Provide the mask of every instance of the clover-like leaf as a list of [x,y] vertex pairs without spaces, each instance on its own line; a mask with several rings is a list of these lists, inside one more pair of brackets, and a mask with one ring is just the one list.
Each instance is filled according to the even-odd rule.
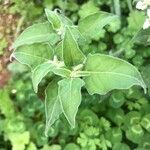
[[80,50],[77,42],[74,36],[71,31],[70,27],[66,27],[65,35],[63,41],[63,55],[64,61],[66,65],[66,66],[70,67],[81,63],[84,61],[85,57],[81,50]]
[[64,79],[58,82],[59,86],[58,92],[59,98],[59,99],[61,106],[63,112],[70,125],[73,127],[75,127],[75,119],[78,109],[79,106],[81,102],[81,88],[84,84],[84,81],[82,79],[78,78],[72,78],[70,79]]
[[124,124],[127,128],[129,128],[134,125],[139,124],[141,119],[141,114],[139,112],[135,111],[132,111],[130,112],[125,115]]
[[144,128],[149,132],[150,132],[150,114],[145,115],[142,119],[141,124],[143,127]]
[[107,112],[106,116],[113,122],[119,126],[121,126],[124,122],[125,116],[124,115],[124,111],[121,109],[112,109],[110,108]]
[[54,33],[51,25],[49,24],[51,23],[46,22],[45,23],[41,23],[35,24],[31,26],[24,30],[16,40],[13,45],[13,49],[14,47],[15,49],[20,46],[28,44],[29,46],[29,44],[38,43],[52,41],[54,36]]
[[31,44],[33,45],[28,45],[19,47],[13,52],[12,57],[13,57],[21,63],[24,64],[28,65],[29,67],[33,69],[37,66],[43,63],[48,61],[53,58],[53,51],[51,47],[49,46],[51,45],[45,44]]
[[62,112],[61,106],[58,98],[58,82],[57,84],[58,80],[56,79],[55,79],[51,81],[46,89],[45,94],[46,94],[45,101],[45,106],[46,120],[46,124],[45,133],[47,136],[48,131],[51,126],[59,117],[59,116]]
[[114,91],[111,96],[109,100],[109,104],[114,108],[119,108],[120,107],[124,104],[125,100],[125,98],[123,92],[119,91]]
[[137,125],[135,125],[131,126],[127,131],[126,129],[126,135],[128,139],[134,143],[137,143],[138,144],[141,140],[144,134],[144,132],[142,128],[138,123]]
[[113,147],[113,150],[130,150],[130,148],[127,144],[118,142],[119,143],[115,143]]
[[110,23],[110,22],[116,20],[114,19],[118,19],[118,17],[112,14],[105,12],[99,12],[97,13],[96,13],[89,15],[83,19],[82,18],[79,22],[79,30],[83,36],[84,36],[89,39],[89,38],[94,39],[96,39],[94,38],[101,35],[101,30],[102,32],[103,27]]
[[110,91],[114,89],[127,89],[134,85],[138,85],[142,87],[146,93],[146,87],[144,82],[140,74],[136,68],[132,65],[125,61],[114,57],[101,54],[94,54],[92,55],[90,54],[87,59],[85,66],[85,72],[86,72],[88,76],[85,77],[84,80],[86,84],[85,85],[89,93],[92,94],[97,93],[103,95]]
[[106,135],[105,135],[108,140],[112,142],[110,143],[115,143],[123,141],[122,140],[122,133],[121,129],[117,127],[118,128],[113,128],[110,130],[108,131],[110,132],[106,132]]

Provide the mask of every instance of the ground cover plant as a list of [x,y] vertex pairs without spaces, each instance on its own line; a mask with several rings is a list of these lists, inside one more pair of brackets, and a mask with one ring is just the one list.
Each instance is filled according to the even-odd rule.
[[[10,143],[14,149],[58,149],[79,149],[83,150],[108,149],[112,149],[116,150],[123,149],[149,149],[150,145],[149,140],[149,117],[150,113],[149,110],[150,106],[149,101],[149,58],[150,50],[148,46],[149,38],[149,29],[144,30],[142,29],[146,16],[144,12],[133,10],[131,1],[117,3],[110,1],[88,1],[81,4],[69,2],[66,4],[76,6],[74,10],[63,6],[64,11],[59,9],[50,10],[45,8],[45,22],[35,24],[29,27],[22,32],[13,45],[14,51],[11,57],[28,66],[27,68],[17,63],[10,64],[9,69],[14,75],[12,80],[6,88],[1,91],[2,102],[0,108],[2,115],[2,123],[4,127],[1,128],[2,141],[9,141],[6,145],[2,145],[2,148],[10,149]],[[13,84],[13,80],[18,81]],[[46,119],[46,128],[44,121]],[[110,4],[114,5],[109,8]],[[32,79],[33,89],[31,83]]]

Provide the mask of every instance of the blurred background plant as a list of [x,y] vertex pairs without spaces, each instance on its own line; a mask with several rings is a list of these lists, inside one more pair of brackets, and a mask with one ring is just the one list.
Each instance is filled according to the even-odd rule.
[[[131,0],[124,1],[118,0],[23,0],[0,0],[0,89],[0,150],[70,150],[105,150],[109,149],[118,150],[150,150],[150,104],[149,100],[150,92],[150,50],[149,43],[145,43],[145,41],[133,43],[133,38],[135,34],[137,34],[142,27],[146,17],[145,13],[136,10]],[[38,96],[34,93],[31,82],[28,68],[16,62],[10,63],[9,58],[12,43],[19,33],[26,27],[31,24],[45,20],[44,9],[45,7],[52,10],[56,8],[60,9],[76,24],[78,20],[98,11],[105,11],[113,13],[119,16],[121,20],[111,23],[109,26],[105,27],[101,33],[88,41],[89,45],[85,45],[84,48],[88,53],[92,53],[97,52],[116,56],[128,61],[136,66],[141,71],[148,88],[148,94],[144,95],[142,90],[136,87],[134,87],[128,90],[116,91],[111,92],[105,96],[100,96],[96,95],[92,96],[87,95],[87,92],[83,90],[83,100],[77,116],[77,123],[76,128],[72,129],[68,126],[67,122],[63,116],[54,124],[54,128],[51,128],[46,138],[44,134],[45,122],[45,116],[42,89]],[[150,30],[146,29],[146,36],[150,36]],[[43,85],[47,81],[43,80]]]

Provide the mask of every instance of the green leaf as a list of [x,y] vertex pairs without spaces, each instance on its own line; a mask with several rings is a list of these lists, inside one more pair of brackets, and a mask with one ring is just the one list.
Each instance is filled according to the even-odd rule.
[[65,146],[64,150],[71,150],[69,149],[74,150],[80,150],[79,146],[74,143],[70,143],[66,145]]
[[0,109],[1,115],[2,113],[5,117],[9,118],[13,118],[11,117],[15,116],[15,108],[13,102],[10,98],[9,95],[9,91],[6,89],[0,89]]
[[95,13],[90,15],[79,21],[79,30],[83,36],[85,36],[87,38],[95,39],[97,37],[101,35],[101,30],[102,32],[103,27],[110,23],[110,22],[116,20],[114,19],[118,19],[118,17],[112,14],[105,12],[97,12],[99,13]]
[[74,36],[70,29],[70,27],[66,27],[65,36],[64,35],[63,46],[63,55],[64,61],[66,65],[67,66],[69,67],[74,66],[78,64],[83,63],[83,62],[85,58],[84,54],[82,52],[79,48],[77,41],[76,41]]
[[92,55],[90,54],[87,59],[85,66],[85,72],[86,72],[88,76],[84,78],[86,85],[85,85],[89,93],[92,94],[97,93],[103,95],[114,89],[127,89],[134,85],[138,85],[142,87],[146,93],[146,87],[144,82],[140,74],[136,68],[132,65],[125,61],[114,57],[100,54],[96,54]]
[[150,45],[150,28],[144,30],[142,29],[135,35],[133,39],[134,43],[141,45],[140,44],[147,46]]
[[47,42],[52,40],[53,34],[50,33],[53,33],[53,30],[51,26],[48,22],[44,22],[46,23],[41,23],[35,24],[31,26],[24,30],[16,40],[14,44],[13,43],[13,48],[17,49],[16,48],[23,45],[36,43]]
[[47,62],[46,62],[36,67],[32,72],[32,81],[34,90],[37,94],[38,89],[38,85],[45,76],[50,72],[62,77],[70,77],[71,71],[65,68],[62,68],[56,65],[59,65],[59,61],[58,64],[53,61],[49,61]]
[[28,65],[29,67],[33,69],[37,66],[52,59],[53,55],[53,51],[51,47],[49,46],[51,45],[45,44],[34,44],[30,45],[22,46],[18,48],[13,52],[12,57],[13,57],[21,63],[24,64]]
[[137,10],[133,10],[135,11],[131,11],[129,14],[129,17],[127,17],[128,25],[128,29],[126,33],[124,34],[130,34],[128,35],[134,36],[136,32],[140,30],[143,25],[146,18],[146,16],[144,12],[141,12]]
[[59,76],[66,78],[70,77],[71,71],[65,68],[54,68],[53,71],[53,73]]
[[118,126],[121,126],[124,122],[125,117],[124,116],[124,111],[121,109],[110,109],[112,108],[108,109],[106,116],[113,122]]
[[68,18],[64,15],[62,14],[60,14],[59,17],[64,26],[69,25],[67,26],[72,26],[73,24],[73,22]]
[[111,143],[115,143],[123,141],[122,140],[122,132],[120,128],[116,127],[117,128],[112,128],[110,131],[109,129],[107,133],[106,131],[106,135],[105,135],[107,140],[111,141]]
[[149,132],[150,132],[150,114],[145,115],[142,119],[141,124],[143,127],[144,128]]
[[127,113],[124,120],[125,126],[130,127],[131,125],[135,125],[140,123],[141,118],[141,114],[139,112],[135,111],[130,111],[132,112]]
[[55,29],[60,29],[61,27],[61,20],[60,20],[58,15],[56,11],[52,11],[48,9],[45,9],[45,12],[48,20],[52,25],[54,30]]
[[86,45],[87,43],[86,38],[85,40],[85,36],[84,38],[83,36],[80,32],[77,26],[70,26],[69,28],[74,37],[75,41],[77,41],[77,42],[80,48],[81,45],[82,47]]
[[126,130],[126,137],[131,141],[134,143],[138,143],[137,144],[141,141],[144,134],[144,132],[142,128],[139,124],[135,125],[134,125],[129,128],[129,130]]
[[123,92],[119,91],[114,91],[111,96],[109,100],[110,105],[114,108],[118,108],[122,106],[124,104],[125,100],[125,98]]
[[80,11],[79,9],[79,14],[80,18],[84,18],[87,17],[87,16],[92,14],[95,13],[99,12],[99,8],[95,6],[95,5],[94,1],[88,1],[88,2],[82,5]]
[[69,79],[64,79],[58,82],[59,86],[58,92],[59,98],[59,99],[61,106],[63,112],[70,125],[73,127],[75,127],[75,117],[77,113],[79,105],[80,105],[81,101],[81,88],[84,84],[83,80],[82,80],[79,78],[73,78]]
[[45,101],[45,106],[46,120],[46,124],[45,133],[47,136],[48,131],[51,126],[59,117],[59,116],[62,112],[61,106],[58,98],[58,83],[57,85],[58,80],[55,80],[55,79],[51,81],[46,89],[45,94],[46,94]]
[[[148,150],[150,149],[150,139],[149,141],[150,138],[150,134],[149,133],[145,133],[143,137],[141,138],[141,142],[139,143],[138,144],[139,149],[136,150]],[[142,148],[143,149],[141,149],[141,148]]]
[[38,89],[38,85],[45,76],[51,71],[53,71],[53,70],[55,66],[51,63],[48,62],[44,63],[38,66],[33,70],[32,75],[32,81],[34,90],[37,94]]
[[[147,65],[143,66],[142,71],[142,75],[148,89],[148,93],[150,97],[150,68],[148,63]],[[150,50],[149,51],[150,53]]]
[[130,147],[127,145],[123,143],[115,143],[112,150],[130,150]]
[[26,131],[22,133],[19,133],[15,132],[17,133],[13,132],[7,134],[9,135],[7,135],[9,140],[10,140],[13,148],[11,149],[16,150],[24,150],[27,144],[29,143],[30,139],[30,132],[28,131]]
[[63,59],[63,54],[62,43],[63,45],[62,41],[58,43],[55,48],[55,55],[56,55],[58,59],[62,61]]

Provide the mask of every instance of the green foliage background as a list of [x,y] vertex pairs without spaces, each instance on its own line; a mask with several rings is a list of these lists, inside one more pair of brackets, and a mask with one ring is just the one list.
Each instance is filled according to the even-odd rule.
[[[120,21],[114,22],[104,28],[102,33],[99,35],[84,48],[91,53],[99,52],[97,53],[110,54],[116,56],[128,61],[136,66],[142,74],[148,89],[148,93],[145,95],[141,89],[137,87],[133,87],[128,90],[123,90],[119,91],[115,90],[104,96],[95,95],[90,97],[85,90],[82,91],[83,99],[76,118],[76,127],[72,130],[63,116],[54,125],[50,130],[47,138],[44,133],[45,127],[44,97],[42,88],[38,96],[34,93],[30,77],[31,76],[27,68],[15,62],[9,65],[8,68],[12,73],[12,77],[8,84],[4,89],[0,89],[0,150],[7,150],[11,149],[16,150],[84,150],[105,150],[109,149],[118,150],[150,150],[150,104],[149,100],[150,92],[150,47],[148,47],[146,43],[140,43],[140,45],[133,44],[131,41],[133,37],[141,28],[145,19],[145,14],[134,9],[131,0],[124,1],[114,0],[91,0],[87,1],[81,0],[70,0],[66,1],[56,0],[24,0],[12,0],[12,5],[9,11],[12,13],[19,14],[23,19],[24,24],[42,21],[46,18],[43,12],[45,7],[50,9],[59,8],[75,23],[77,23],[78,19],[86,17],[88,15],[101,10],[114,13],[120,17]],[[41,86],[45,84],[46,80],[43,80]]]

